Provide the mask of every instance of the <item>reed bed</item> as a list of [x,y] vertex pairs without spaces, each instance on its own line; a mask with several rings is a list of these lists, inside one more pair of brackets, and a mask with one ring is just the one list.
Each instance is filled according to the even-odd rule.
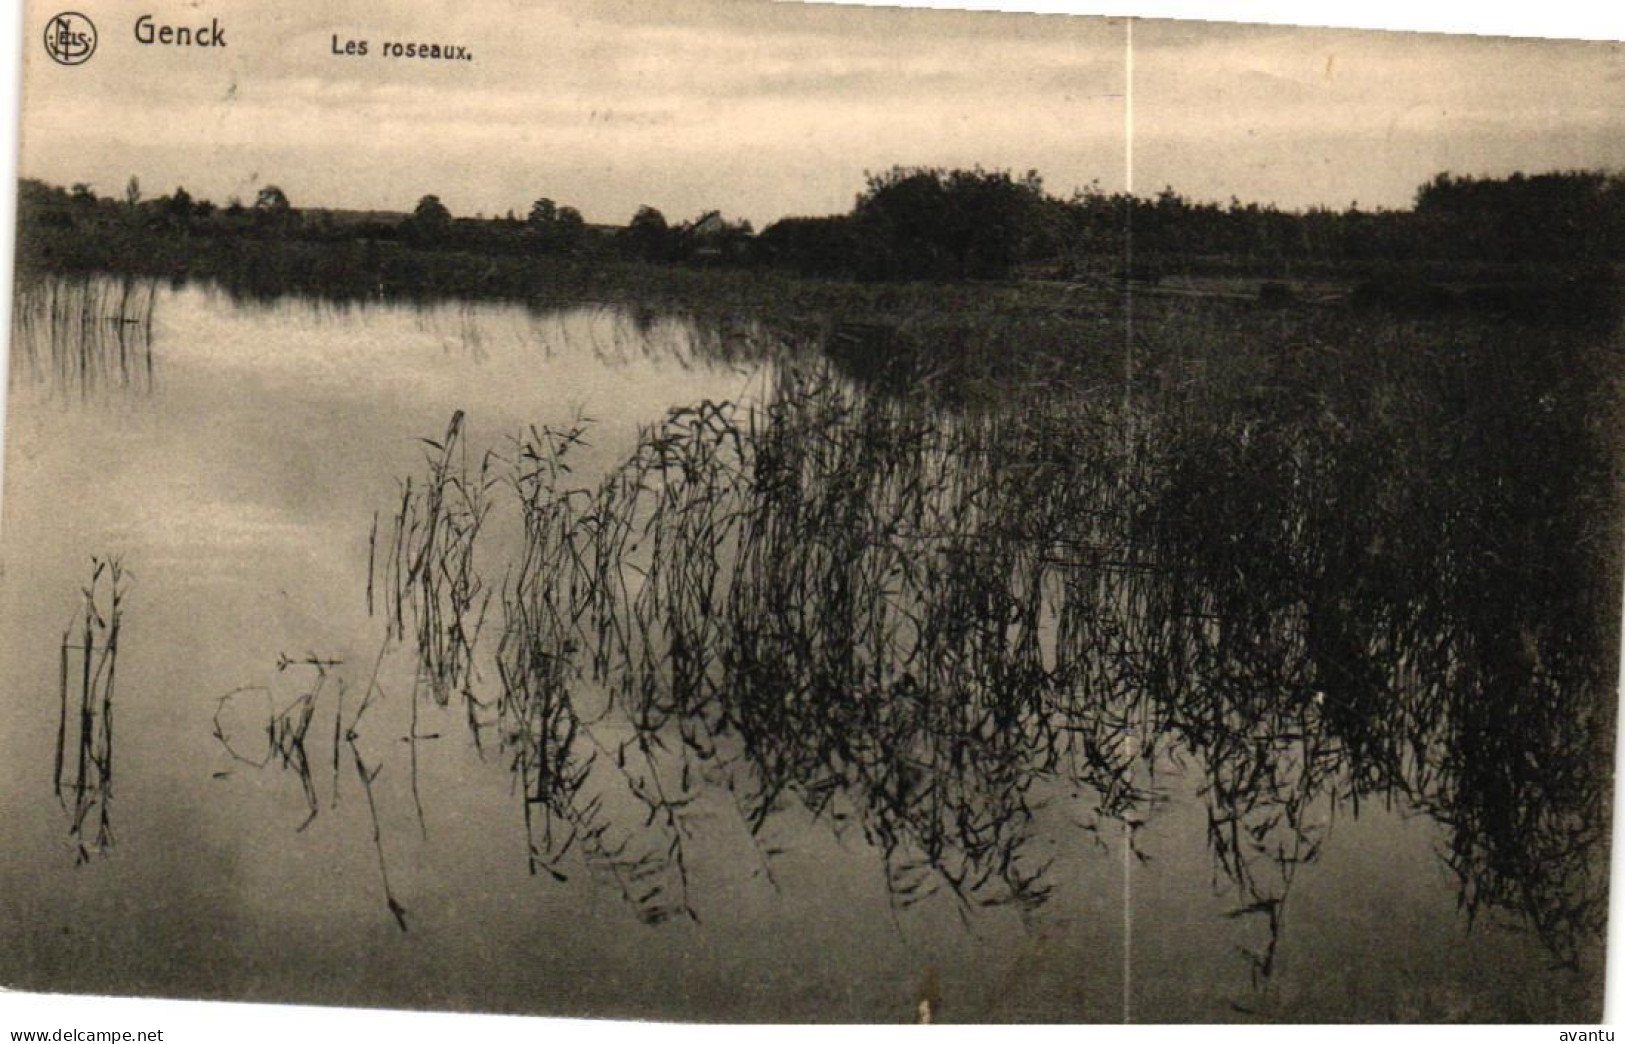
[[[1262,990],[1275,975],[1296,873],[1317,860],[1337,810],[1376,803],[1433,816],[1465,910],[1531,926],[1558,962],[1574,965],[1597,940],[1606,907],[1607,783],[1595,769],[1612,742],[1606,700],[1617,625],[1617,471],[1606,360],[1567,335],[1524,331],[1508,344],[1492,329],[1371,329],[1360,348],[1325,324],[1272,326],[1256,339],[1180,329],[1177,315],[1145,345],[1134,381],[1109,384],[1078,369],[1043,372],[1002,398],[945,391],[986,386],[988,357],[979,348],[968,385],[934,363],[931,389],[897,395],[899,376],[782,356],[756,403],[705,402],[671,411],[599,482],[583,482],[571,465],[593,425],[532,429],[501,453],[472,454],[458,413],[403,492],[373,567],[392,641],[415,643],[422,699],[463,714],[482,752],[493,737],[513,775],[531,872],[563,877],[579,866],[609,883],[645,921],[695,916],[696,823],[724,795],[773,879],[773,826],[791,808],[874,850],[897,915],[921,903],[1036,912],[1058,884],[1040,838],[1060,821],[1147,859],[1136,834],[1167,798],[1160,777],[1172,765],[1199,779],[1216,888],[1232,896],[1247,968]],[[517,553],[481,542],[491,512],[517,523]],[[496,641],[478,644],[491,605]]]

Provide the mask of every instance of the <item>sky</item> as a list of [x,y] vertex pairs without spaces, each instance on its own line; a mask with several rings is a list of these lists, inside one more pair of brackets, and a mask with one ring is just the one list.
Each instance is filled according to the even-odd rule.
[[[243,0],[73,1],[98,27],[98,51],[84,65],[57,66],[40,40],[58,0],[32,0],[25,16],[20,175],[119,195],[133,174],[150,196],[184,186],[196,197],[251,200],[264,184],[278,184],[297,206],[405,210],[433,192],[457,215],[523,213],[541,195],[580,209],[590,222],[623,223],[645,203],[680,221],[714,208],[762,227],[782,215],[846,212],[869,173],[899,165],[1038,170],[1056,195],[1087,185],[1152,193],[1168,184],[1191,198],[1312,206],[1406,207],[1418,185],[1440,171],[1489,175],[1573,167],[1625,168],[1625,58],[1620,45],[1164,21],[816,6],[749,0],[486,0],[435,5],[418,0],[338,0],[270,5]],[[146,12],[162,24],[223,26],[226,48],[143,47],[134,37],[135,16]],[[473,62],[394,59],[379,54],[385,41],[421,41],[467,47]],[[333,38],[369,42],[367,57],[333,55]]]

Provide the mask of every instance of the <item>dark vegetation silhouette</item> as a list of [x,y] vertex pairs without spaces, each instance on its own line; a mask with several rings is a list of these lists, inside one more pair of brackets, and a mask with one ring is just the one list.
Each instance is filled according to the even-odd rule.
[[445,244],[449,239],[453,221],[451,213],[436,195],[428,195],[421,198],[410,217],[403,225],[403,231],[407,242],[420,247],[432,248]]
[[1017,179],[1005,172],[898,168],[870,177],[849,215],[823,218],[788,218],[766,227],[760,240],[759,261],[809,275],[854,278],[870,281],[1000,279],[1010,277],[1025,260],[1046,260],[1042,237],[1046,200],[1036,171]]
[[[787,273],[802,277],[873,283],[1031,280],[1160,282],[1174,276],[1243,278],[1277,283],[1331,281],[1358,287],[1359,304],[1556,313],[1610,278],[1609,264],[1625,256],[1625,181],[1616,175],[1581,170],[1489,179],[1441,174],[1418,189],[1412,209],[1286,211],[1233,199],[1225,204],[1189,200],[1169,187],[1148,198],[1089,186],[1064,197],[1048,194],[1037,172],[898,167],[870,177],[847,215],[778,219],[760,232],[715,210],[675,224],[653,206],[642,206],[622,228],[588,225],[576,209],[539,197],[524,217],[458,218],[433,194],[405,216],[297,209],[277,185],[261,188],[250,209],[235,201],[222,210],[179,187],[169,195],[145,199],[135,178],[121,200],[99,199],[88,184],[65,189],[26,179],[20,188],[20,256],[24,270],[210,278],[245,293],[316,292],[335,296],[446,295],[536,298],[606,280],[658,285],[672,267]],[[1292,302],[1277,289],[1269,297],[1279,307]]]

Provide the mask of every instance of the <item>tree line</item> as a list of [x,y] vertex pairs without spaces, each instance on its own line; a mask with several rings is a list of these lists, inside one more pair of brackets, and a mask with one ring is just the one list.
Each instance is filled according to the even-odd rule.
[[776,268],[807,276],[868,281],[1007,279],[1024,274],[1068,279],[1112,269],[1120,278],[1155,278],[1160,269],[1217,264],[1265,273],[1302,266],[1429,260],[1595,262],[1625,259],[1625,177],[1593,170],[1488,178],[1441,174],[1419,187],[1410,209],[1311,208],[1295,212],[1257,203],[1194,201],[1168,187],[1151,197],[1104,191],[1097,183],[1062,197],[1047,193],[1038,172],[898,166],[869,176],[849,212],[839,215],[783,218],[757,234],[748,221],[726,220],[718,210],[674,223],[653,206],[641,206],[623,226],[590,226],[578,209],[541,196],[523,217],[455,217],[437,195],[424,195],[408,215],[298,209],[279,186],[266,185],[249,204],[234,198],[222,207],[179,188],[150,199],[132,177],[119,197],[101,196],[83,182],[67,189],[24,179],[19,195],[22,243],[79,230],[125,244],[204,236],[358,244],[376,248],[494,255],[587,258],[617,257],[661,263]]
[[1442,173],[1418,189],[1411,209],[1311,208],[1296,212],[1232,199],[1227,203],[1193,201],[1169,187],[1150,197],[1103,191],[1097,183],[1063,198],[1047,194],[1036,171],[1017,178],[1008,172],[896,168],[872,177],[846,216],[783,219],[763,231],[758,252],[762,259],[807,273],[867,279],[1004,278],[1025,269],[1072,278],[1108,260],[1125,276],[1154,278],[1158,268],[1223,261],[1276,272],[1295,263],[1334,265],[1428,260],[1506,262],[1592,262],[1625,258],[1625,176],[1584,170],[1486,179]]

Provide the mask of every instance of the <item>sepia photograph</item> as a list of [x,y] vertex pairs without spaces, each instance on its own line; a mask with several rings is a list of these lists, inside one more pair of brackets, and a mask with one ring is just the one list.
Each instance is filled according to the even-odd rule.
[[333,0],[272,6],[243,0],[28,0],[20,16],[20,79],[0,522],[0,989],[29,993],[677,1023],[1594,1024],[1604,1020],[1625,527],[1625,45],[1612,40],[755,0]]

